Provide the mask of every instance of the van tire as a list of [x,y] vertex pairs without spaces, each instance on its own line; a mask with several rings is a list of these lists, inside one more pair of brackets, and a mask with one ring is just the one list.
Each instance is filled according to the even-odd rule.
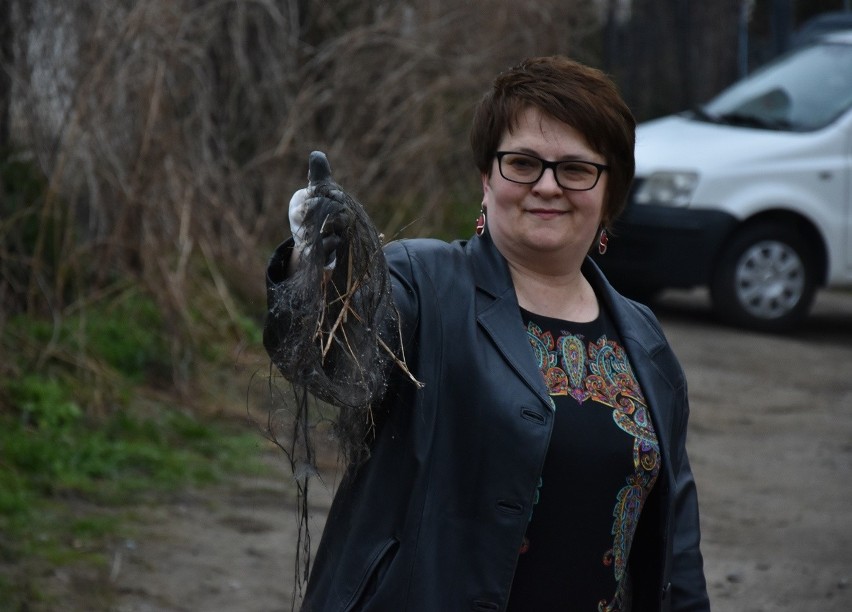
[[710,288],[713,307],[718,317],[728,323],[757,330],[775,332],[786,330],[796,326],[809,312],[816,289],[816,269],[813,255],[804,238],[794,227],[776,222],[760,222],[741,228],[723,249],[716,265]]

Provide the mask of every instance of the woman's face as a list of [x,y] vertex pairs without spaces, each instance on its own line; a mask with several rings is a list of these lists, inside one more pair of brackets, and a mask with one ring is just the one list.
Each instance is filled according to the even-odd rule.
[[[561,262],[581,262],[596,236],[602,216],[603,204],[606,191],[606,172],[602,173],[596,187],[587,191],[574,191],[563,189],[557,183],[552,169],[547,169],[535,184],[519,184],[502,178],[496,157],[492,163],[490,176],[483,173],[482,181],[487,218],[487,228],[496,246],[507,259],[527,265],[551,268]],[[603,156],[591,149],[580,132],[531,106],[521,113],[515,131],[505,133],[497,150],[527,153],[548,161],[578,160],[605,164]]]

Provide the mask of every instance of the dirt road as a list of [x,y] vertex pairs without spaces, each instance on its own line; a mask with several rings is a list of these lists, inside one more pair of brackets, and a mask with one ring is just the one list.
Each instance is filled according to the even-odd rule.
[[782,337],[751,334],[712,325],[700,303],[686,301],[680,309],[666,308],[658,313],[690,379],[691,427],[688,446],[699,489],[707,577],[715,610],[742,612],[839,612],[852,610],[852,346],[852,294],[829,294],[820,296],[814,315],[800,332]]
[[[771,337],[722,327],[711,321],[702,294],[669,295],[657,310],[665,328],[689,378],[692,414],[688,448],[699,488],[707,576],[714,610],[738,612],[847,612],[852,609],[852,329],[852,294],[821,294],[814,313],[801,332]],[[253,477],[214,491],[188,494],[174,504],[140,509],[138,534],[116,547],[108,578],[120,591],[119,605],[110,608],[122,612],[176,611],[267,612],[289,609],[295,544],[293,500],[281,460],[281,478]],[[314,535],[318,537],[328,496],[324,495],[314,513]]]

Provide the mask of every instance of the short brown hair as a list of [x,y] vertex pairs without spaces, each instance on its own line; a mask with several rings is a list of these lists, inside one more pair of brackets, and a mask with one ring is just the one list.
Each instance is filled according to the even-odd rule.
[[503,135],[516,127],[520,114],[532,106],[581,132],[592,148],[604,156],[608,167],[607,192],[603,209],[603,225],[608,226],[623,211],[634,172],[635,119],[620,95],[613,81],[601,71],[561,56],[527,58],[511,69],[498,75],[494,80],[491,88],[481,99],[476,107],[470,134],[470,140],[476,165],[482,173],[490,175],[494,157]]

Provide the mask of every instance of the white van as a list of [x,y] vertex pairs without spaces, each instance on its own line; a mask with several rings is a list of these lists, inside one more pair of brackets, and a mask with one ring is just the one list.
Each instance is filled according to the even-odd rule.
[[830,34],[765,66],[696,110],[644,123],[638,127],[636,152],[637,172],[627,209],[617,224],[606,255],[597,259],[613,283],[627,293],[644,299],[665,288],[709,287],[714,310],[729,323],[771,331],[790,328],[806,316],[818,287],[852,286],[852,30]]

